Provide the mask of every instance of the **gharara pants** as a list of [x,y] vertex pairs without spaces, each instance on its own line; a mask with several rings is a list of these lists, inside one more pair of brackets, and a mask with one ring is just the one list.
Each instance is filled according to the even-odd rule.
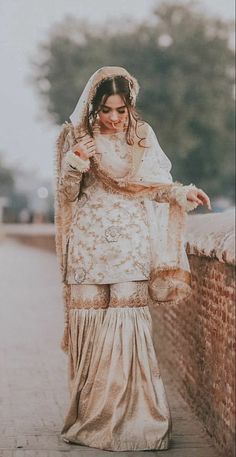
[[152,323],[148,305],[147,280],[106,285],[71,285],[71,306],[69,312],[69,369],[70,403],[61,434],[65,441],[102,449],[117,451],[133,450],[168,449],[171,433],[172,421],[165,390],[160,374],[152,337]]

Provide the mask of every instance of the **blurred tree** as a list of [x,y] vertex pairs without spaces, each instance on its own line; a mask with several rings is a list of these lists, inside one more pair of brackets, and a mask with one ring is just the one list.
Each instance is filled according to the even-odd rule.
[[233,197],[234,187],[234,99],[233,95],[234,81],[234,53],[230,45],[232,25],[221,20],[207,17],[198,11],[193,4],[165,3],[154,11],[150,22],[140,24],[116,22],[100,27],[79,21],[69,17],[52,31],[48,41],[40,46],[38,60],[33,62],[33,81],[44,101],[47,112],[55,123],[60,124],[67,120],[90,75],[98,68],[104,65],[122,65],[138,78],[141,88],[138,105],[141,116],[151,124],[158,136],[161,145],[173,163],[173,178],[185,182],[193,182],[207,191],[211,197],[221,195]]
[[17,184],[17,177],[21,171],[14,168],[11,168],[6,165],[3,158],[3,153],[0,157],[0,197],[7,197],[7,204],[5,209],[4,207],[4,213],[3,218],[4,222],[19,222],[19,215],[22,210],[28,208],[28,197],[27,193],[19,190]]
[[5,197],[9,197],[12,193],[14,189],[15,183],[14,176],[14,172],[5,165],[4,165],[3,161],[0,156],[0,197],[4,196]]

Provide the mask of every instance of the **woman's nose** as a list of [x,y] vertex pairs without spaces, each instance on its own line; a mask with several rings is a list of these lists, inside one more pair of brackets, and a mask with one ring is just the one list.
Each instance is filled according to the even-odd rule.
[[116,112],[112,112],[114,113],[111,113],[110,118],[110,120],[114,122],[114,121],[118,120],[118,114]]

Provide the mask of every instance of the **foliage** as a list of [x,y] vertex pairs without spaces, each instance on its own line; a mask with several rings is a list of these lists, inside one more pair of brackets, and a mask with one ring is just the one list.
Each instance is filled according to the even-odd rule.
[[0,156],[0,197],[6,197],[10,195],[13,192],[14,188],[14,172],[9,168],[6,165],[5,166]]
[[141,88],[138,104],[140,115],[152,125],[164,150],[173,163],[173,178],[186,183],[193,182],[204,189],[212,196],[222,195],[233,197],[234,179],[233,161],[234,141],[234,111],[233,84],[234,54],[229,44],[232,30],[232,25],[221,20],[210,18],[202,14],[191,4],[173,4],[165,2],[153,12],[152,20],[148,23],[137,24],[131,23],[115,23],[108,26],[97,27],[69,18],[55,28],[46,42],[40,45],[38,61],[33,63],[33,81],[45,104],[46,111],[55,123],[60,124],[67,120],[89,76],[98,68],[105,65],[114,65],[123,66],[136,76],[140,83]]

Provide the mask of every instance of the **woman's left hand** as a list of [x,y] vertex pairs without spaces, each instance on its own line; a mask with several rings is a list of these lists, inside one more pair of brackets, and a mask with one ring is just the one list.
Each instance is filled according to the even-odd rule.
[[210,200],[208,196],[202,189],[195,188],[190,190],[189,190],[187,194],[187,200],[196,202],[197,203],[200,205],[206,205],[210,211],[211,209],[212,211]]

